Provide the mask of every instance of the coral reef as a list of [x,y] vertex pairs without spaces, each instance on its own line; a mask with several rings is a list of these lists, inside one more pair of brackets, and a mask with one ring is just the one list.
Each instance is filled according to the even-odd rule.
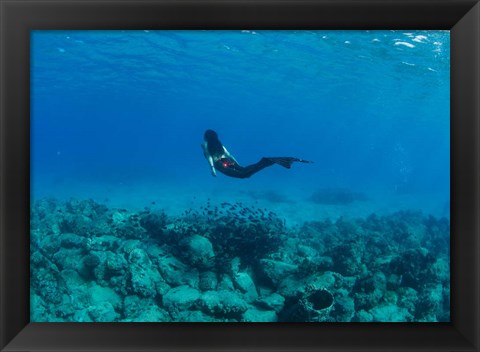
[[[187,250],[184,246],[192,241],[192,236],[197,236],[196,241],[202,240],[202,247],[209,253],[203,253],[203,260],[208,262],[213,261],[217,271],[227,270],[231,260],[236,257],[240,258],[243,265],[252,265],[269,254],[279,249],[282,239],[287,233],[286,223],[274,213],[265,209],[242,206],[242,203],[222,203],[216,207],[209,203],[205,207],[201,207],[199,211],[190,209],[184,212],[183,216],[173,219],[172,223],[167,226],[163,232],[164,243],[174,246],[173,251],[180,257],[185,257],[192,253],[192,246]],[[210,253],[211,257],[207,257]]]
[[[391,321],[450,321],[450,250],[449,245],[450,227],[449,220],[411,211],[404,211],[382,216],[373,214],[365,218],[312,221],[292,229],[274,212],[237,203],[208,203],[197,209],[189,209],[177,216],[171,216],[162,211],[111,209],[92,200],[67,200],[42,199],[34,203],[31,210],[31,321],[106,322],[110,321],[139,322],[280,322],[285,321],[364,322]],[[339,193],[337,201],[352,199]]]

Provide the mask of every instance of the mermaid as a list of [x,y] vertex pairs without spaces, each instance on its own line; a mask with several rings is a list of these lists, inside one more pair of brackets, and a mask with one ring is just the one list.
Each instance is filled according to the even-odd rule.
[[237,161],[230,153],[220,141],[216,132],[210,129],[204,133],[204,142],[202,145],[204,155],[210,165],[212,176],[216,176],[216,170],[228,176],[236,178],[247,178],[267,167],[276,164],[289,169],[294,162],[309,163],[313,163],[310,161],[293,157],[262,157],[257,163],[243,167]]

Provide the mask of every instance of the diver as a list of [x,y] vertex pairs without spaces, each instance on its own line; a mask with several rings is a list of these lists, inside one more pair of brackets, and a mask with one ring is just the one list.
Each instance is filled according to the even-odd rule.
[[205,157],[208,161],[211,168],[212,176],[216,176],[216,170],[228,176],[238,178],[247,178],[261,170],[274,164],[277,164],[286,168],[290,169],[293,162],[311,163],[313,162],[293,157],[264,157],[256,163],[245,167],[240,166],[236,159],[230,154],[220,141],[216,132],[209,129],[204,134],[204,142],[201,146]]

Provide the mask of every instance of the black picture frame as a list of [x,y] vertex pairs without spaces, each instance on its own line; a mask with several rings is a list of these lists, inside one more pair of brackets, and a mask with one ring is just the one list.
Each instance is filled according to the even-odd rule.
[[[0,271],[0,348],[4,351],[113,351],[171,350],[180,351],[234,351],[303,351],[352,350],[479,351],[480,313],[479,169],[479,119],[480,5],[477,1],[465,0],[400,1],[326,0],[179,0],[175,1],[131,0],[76,1],[18,0],[0,0],[1,48],[1,145],[0,214],[1,218]],[[212,323],[29,323],[29,254],[30,180],[29,65],[30,30],[36,29],[436,29],[451,30],[451,308],[451,323],[272,323],[219,324]]]

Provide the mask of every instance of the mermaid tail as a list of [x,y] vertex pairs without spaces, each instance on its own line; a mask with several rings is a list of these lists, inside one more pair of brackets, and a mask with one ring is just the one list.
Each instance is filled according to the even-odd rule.
[[267,159],[275,163],[288,169],[290,169],[292,164],[295,162],[309,163],[313,163],[312,161],[291,157],[268,157],[264,159]]

